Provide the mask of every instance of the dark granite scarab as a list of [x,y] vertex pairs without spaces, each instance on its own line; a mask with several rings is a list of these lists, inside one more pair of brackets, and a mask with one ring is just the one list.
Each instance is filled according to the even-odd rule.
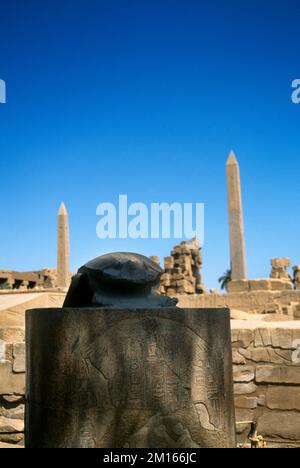
[[72,281],[64,303],[64,307],[102,307],[125,308],[144,308],[171,307],[177,304],[177,300],[158,294],[157,290],[163,270],[154,262],[145,256],[135,253],[120,252],[103,255],[89,262],[80,268]]

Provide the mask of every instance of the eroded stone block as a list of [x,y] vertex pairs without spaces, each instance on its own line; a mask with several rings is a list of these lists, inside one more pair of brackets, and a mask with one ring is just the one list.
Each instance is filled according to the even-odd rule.
[[252,382],[250,383],[240,383],[234,384],[234,394],[237,395],[247,395],[255,393],[257,388],[255,384]]
[[234,366],[233,373],[234,382],[239,383],[248,383],[254,380],[255,373],[255,369],[253,366],[249,366],[243,365],[245,366]]
[[255,378],[257,383],[274,384],[293,384],[300,385],[300,368],[295,366],[257,366],[256,371],[256,376]]
[[300,440],[300,413],[292,411],[265,411],[262,416],[259,420],[258,428],[258,432],[261,433],[266,437],[275,438],[280,438],[288,440]]
[[234,293],[247,292],[249,289],[249,281],[247,280],[236,280],[234,281],[230,281],[228,284],[228,293]]
[[186,309],[172,308],[144,310],[94,309],[41,309],[27,312],[27,348],[29,367],[27,371],[27,447],[137,447],[168,448],[227,447],[235,445],[235,436],[229,311],[212,309]]
[[250,280],[249,283],[250,287],[250,291],[267,291],[271,289],[270,282],[270,280],[268,279],[257,279],[253,280]]
[[266,396],[266,404],[269,409],[290,410],[295,410],[300,411],[300,387],[286,386],[270,386],[267,391]]
[[13,394],[24,395],[25,391],[25,374],[14,374],[12,371],[12,365],[9,361],[5,361],[7,362],[0,363],[0,394],[8,395]]
[[25,343],[15,343],[13,347],[13,371],[16,373],[20,373],[25,372]]

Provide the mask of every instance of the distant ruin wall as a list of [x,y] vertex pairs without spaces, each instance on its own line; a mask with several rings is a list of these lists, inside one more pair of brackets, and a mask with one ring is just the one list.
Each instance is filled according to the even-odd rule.
[[[257,325],[257,323],[240,321],[232,321],[233,366],[236,416],[236,421],[258,421],[258,432],[266,438],[267,442],[285,446],[300,446],[300,322],[288,322],[284,324],[271,324]],[[243,425],[237,424],[238,442],[244,442],[250,429],[250,425]]]
[[181,295],[175,296],[179,299],[178,307],[205,308],[225,307],[254,314],[272,314],[276,313],[288,316],[291,320],[295,319],[300,321],[300,290],[288,290],[284,291],[258,291],[235,293],[226,294],[186,295]]
[[[269,442],[276,445],[291,446],[300,446],[300,321],[281,323],[265,323],[238,321],[232,321],[232,337],[236,416],[236,420],[240,422],[244,421],[257,420],[259,433],[264,435]],[[24,329],[15,327],[0,328],[0,442],[19,443],[23,441],[24,419],[25,375],[25,362]],[[238,440],[241,444],[246,438],[249,431],[249,425],[239,425],[237,427]]]

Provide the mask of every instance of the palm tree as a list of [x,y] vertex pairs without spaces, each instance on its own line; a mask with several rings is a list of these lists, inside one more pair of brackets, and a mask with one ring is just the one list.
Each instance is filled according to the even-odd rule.
[[228,289],[228,285],[230,281],[231,283],[232,278],[232,274],[231,269],[227,269],[225,273],[218,279],[218,281],[222,290],[226,289],[226,292]]
[[2,283],[0,283],[0,290],[9,289],[11,289],[11,287],[7,281],[6,281]]

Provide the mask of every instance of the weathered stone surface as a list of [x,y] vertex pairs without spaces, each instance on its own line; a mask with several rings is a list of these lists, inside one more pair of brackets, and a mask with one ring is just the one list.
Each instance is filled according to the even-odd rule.
[[239,348],[248,348],[253,341],[254,339],[254,331],[250,329],[232,329],[232,341],[235,345],[235,342]]
[[288,350],[277,349],[264,347],[259,348],[247,349],[246,350],[242,349],[239,350],[240,354],[245,358],[256,363],[268,363],[288,365],[292,365],[292,351]]
[[255,372],[255,368],[252,366],[241,365],[243,366],[234,366],[233,370],[233,374],[234,382],[239,383],[248,383],[254,380]]
[[238,365],[242,365],[246,364],[246,359],[240,354],[236,348],[233,348],[232,352],[232,356],[233,364]]
[[262,327],[255,329],[255,337],[254,346],[257,347],[267,347],[272,345],[272,335],[271,337],[272,330],[271,330],[267,328],[260,328]]
[[250,287],[250,291],[267,291],[271,289],[270,284],[270,280],[268,279],[258,279],[254,280],[250,280],[249,283]]
[[245,279],[246,280],[240,280],[230,281],[228,284],[228,293],[233,293],[248,292],[249,290],[249,281]]
[[13,371],[16,373],[20,373],[25,372],[25,343],[15,343],[13,347],[13,359],[14,357],[13,364]]
[[289,366],[291,367],[285,366],[276,367],[274,366],[257,366],[256,371],[256,376],[255,378],[257,383],[273,384],[277,383],[286,384],[296,384],[300,385],[300,368],[295,366]]
[[7,402],[10,403],[21,403],[24,399],[24,395],[1,395],[1,398]]
[[290,410],[295,410],[300,411],[300,387],[282,386],[270,386],[267,391],[266,398],[266,404],[269,409]]
[[[273,347],[275,347],[285,349],[293,349],[293,342],[296,337],[296,334],[294,334],[294,330],[292,329],[289,330],[281,328],[277,328],[272,330],[272,343]],[[298,334],[299,338],[300,338],[300,333]]]
[[22,446],[14,444],[11,444],[0,442],[0,449],[6,449],[23,448]]
[[195,238],[190,241],[184,241],[174,247],[171,253],[171,256],[165,257],[165,273],[161,276],[160,285],[161,285],[160,290],[162,294],[173,295],[174,293],[186,295],[195,294],[201,294],[205,293],[205,288],[202,282],[201,272],[202,262],[202,257],[200,252],[201,248],[201,244]]
[[237,395],[247,395],[255,393],[256,389],[256,385],[253,383],[236,383],[238,384],[234,384],[234,394]]
[[266,396],[264,394],[260,394],[258,397],[258,402],[257,400],[258,406],[265,406],[266,404]]
[[0,364],[0,395],[5,394],[3,395],[15,394],[24,395],[25,391],[25,374],[12,374],[12,366],[10,362],[4,362]]
[[0,328],[0,339],[6,342],[10,343],[19,342],[23,342],[25,339],[25,332],[24,328],[18,327],[2,327],[4,328]]
[[259,420],[258,428],[258,432],[264,434],[265,437],[288,439],[289,440],[300,440],[300,413],[291,411],[265,411],[261,418]]
[[293,285],[291,281],[291,280],[270,279],[270,289],[273,291],[278,291],[291,290],[293,289]]
[[0,417],[0,433],[8,433],[23,432],[24,430],[24,422],[23,420],[15,419],[11,419],[1,416]]
[[7,408],[0,408],[0,415],[6,417],[4,418],[13,419],[23,420],[24,418],[25,407],[24,404],[21,404],[14,408],[5,409]]
[[229,311],[169,308],[150,310],[98,309],[48,309],[27,311],[27,347],[29,368],[27,374],[27,447],[177,447],[226,447],[235,445],[234,411],[232,385],[232,369],[230,339]]
[[270,274],[270,278],[277,279],[282,279],[286,280],[291,281],[291,278],[287,271],[287,268],[289,268],[291,264],[291,262],[289,258],[273,258],[272,260],[271,258],[271,263],[272,269]]
[[17,446],[17,444],[19,445],[20,443],[20,446],[24,444],[24,436],[23,432],[14,432],[16,433],[11,432],[11,433],[0,434],[0,442],[2,443],[13,444]]
[[236,408],[249,409],[256,409],[258,405],[258,398],[256,397],[250,397],[238,396],[240,397],[235,397],[235,406]]

